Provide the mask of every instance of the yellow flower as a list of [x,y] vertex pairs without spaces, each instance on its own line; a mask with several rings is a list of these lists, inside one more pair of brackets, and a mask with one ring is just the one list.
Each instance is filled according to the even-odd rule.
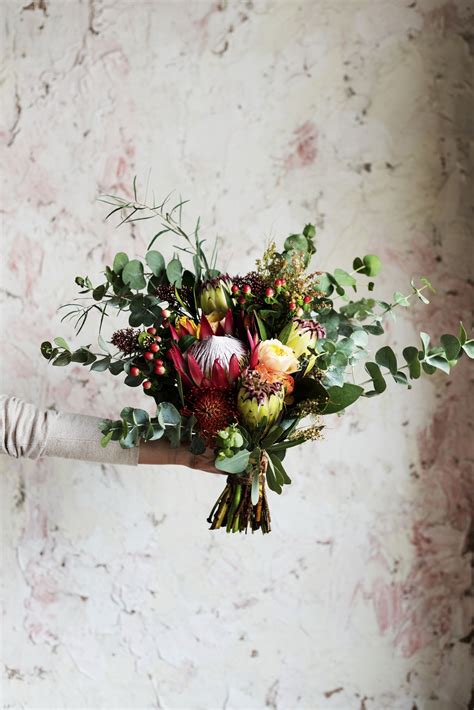
[[191,335],[198,336],[198,327],[194,321],[183,316],[176,319],[175,328],[179,338],[185,335]]
[[264,365],[266,369],[270,371],[288,374],[295,372],[299,369],[299,362],[292,348],[282,343],[276,339],[270,339],[261,342],[258,346],[258,352],[259,362]]

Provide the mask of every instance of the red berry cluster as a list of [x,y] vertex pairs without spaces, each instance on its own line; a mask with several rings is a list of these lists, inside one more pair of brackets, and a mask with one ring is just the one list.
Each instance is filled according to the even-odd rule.
[[233,284],[231,288],[232,295],[237,299],[238,304],[244,306],[249,300],[253,296],[252,292],[252,288],[250,284],[244,283],[240,289],[237,284]]
[[[164,360],[159,357],[160,353],[160,344],[162,340],[161,336],[157,334],[157,329],[154,327],[148,327],[147,332],[151,337],[151,341],[146,345],[147,349],[143,354],[143,358],[148,362],[153,363],[153,375],[162,376],[166,374],[166,369],[164,364]],[[133,365],[130,369],[130,375],[133,377],[138,377],[143,374],[139,367]],[[149,379],[145,379],[142,384],[144,390],[148,390],[152,387],[152,383]],[[162,315],[165,320],[163,326],[171,314],[168,310],[163,310]]]

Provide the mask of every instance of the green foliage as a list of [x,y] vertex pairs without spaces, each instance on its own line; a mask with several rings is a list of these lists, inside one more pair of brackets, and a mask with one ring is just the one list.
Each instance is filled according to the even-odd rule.
[[122,271],[122,278],[125,284],[129,286],[132,289],[137,290],[141,290],[145,288],[146,284],[143,265],[139,260],[134,259],[126,263]]
[[246,449],[242,449],[229,458],[217,458],[215,464],[218,469],[229,474],[238,474],[243,472],[247,469],[251,452]]

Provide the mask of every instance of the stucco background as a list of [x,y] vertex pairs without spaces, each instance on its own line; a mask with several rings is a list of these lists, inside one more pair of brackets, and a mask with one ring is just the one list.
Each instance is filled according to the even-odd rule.
[[[57,307],[75,295],[74,276],[87,273],[94,279],[119,249],[143,256],[153,226],[113,228],[96,198],[100,192],[128,192],[135,173],[160,196],[172,189],[193,200],[186,213],[190,220],[200,214],[208,238],[219,237],[222,264],[231,271],[247,271],[269,237],[281,238],[314,220],[319,230],[318,268],[349,267],[354,255],[376,251],[385,262],[377,293],[388,298],[396,288],[408,293],[410,276],[428,275],[439,289],[430,306],[414,305],[390,340],[400,349],[423,328],[436,335],[455,329],[460,318],[471,327],[472,271],[473,7],[463,0],[163,1],[2,0],[2,227],[2,389],[44,406],[111,416],[143,398],[113,378],[78,367],[52,368],[38,355],[41,341],[61,334],[77,344],[90,342],[87,333],[75,340],[70,326],[60,325]],[[449,380],[439,375],[407,392],[393,385],[383,397],[362,402],[327,427],[325,440],[290,452],[293,485],[270,499],[275,527],[271,535],[238,537],[208,532],[205,519],[223,481],[186,469],[131,469],[62,461],[1,461],[3,598],[1,695],[4,708],[131,708],[259,710],[455,710],[467,707],[470,695],[468,634],[471,605],[468,533],[472,482],[468,384],[473,372],[462,362]]]

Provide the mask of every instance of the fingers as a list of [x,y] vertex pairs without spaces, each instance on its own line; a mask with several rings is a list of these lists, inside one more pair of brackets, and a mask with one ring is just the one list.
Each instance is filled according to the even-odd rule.
[[223,475],[223,472],[217,469],[214,464],[215,460],[215,456],[214,452],[210,449],[206,449],[205,453],[194,455],[193,459],[192,468],[203,471],[219,475]]

